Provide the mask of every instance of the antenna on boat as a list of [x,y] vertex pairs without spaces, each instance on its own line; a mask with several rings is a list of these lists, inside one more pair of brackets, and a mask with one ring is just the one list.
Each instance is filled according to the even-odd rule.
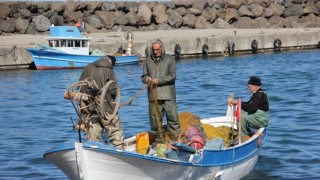
[[133,33],[130,31],[129,31],[124,34],[124,38],[128,41],[128,46],[127,51],[128,55],[129,55],[133,54],[131,53],[133,41]]

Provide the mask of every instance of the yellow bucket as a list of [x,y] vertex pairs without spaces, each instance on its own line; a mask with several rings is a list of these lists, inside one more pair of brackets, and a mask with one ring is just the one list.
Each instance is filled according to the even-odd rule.
[[148,153],[147,152],[148,147],[153,143],[154,139],[153,134],[152,134],[148,132],[142,132],[137,134],[136,135],[136,149],[137,153],[144,154]]

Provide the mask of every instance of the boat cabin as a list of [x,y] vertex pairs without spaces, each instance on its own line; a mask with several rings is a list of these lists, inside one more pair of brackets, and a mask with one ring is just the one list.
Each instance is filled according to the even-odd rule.
[[76,26],[53,26],[51,27],[50,28],[50,35],[51,35],[47,40],[48,46],[56,50],[71,54],[84,55],[89,55],[89,49],[91,38],[88,38],[84,37]]

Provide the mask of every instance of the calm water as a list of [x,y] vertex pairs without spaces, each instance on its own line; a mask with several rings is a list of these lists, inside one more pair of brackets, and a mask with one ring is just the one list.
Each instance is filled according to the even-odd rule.
[[[264,89],[268,92],[270,100],[270,121],[268,137],[255,170],[243,179],[320,179],[320,148],[319,144],[320,130],[319,110],[320,102],[320,50],[289,52],[252,55],[237,57],[214,58],[205,60],[199,59],[182,60],[177,62],[177,99],[179,112],[187,111],[196,114],[202,118],[225,115],[227,106],[227,96],[230,92],[244,100],[248,100],[250,96],[247,86],[248,77],[252,75],[259,75],[262,79]],[[0,85],[1,89],[0,106],[0,179],[66,179],[65,175],[42,157],[43,152],[49,148],[71,139],[77,139],[77,133],[72,131],[70,117],[77,119],[70,103],[63,98],[63,93],[70,85],[78,80],[81,70],[51,71],[21,70],[17,71],[0,71]],[[132,106],[120,108],[120,113],[126,136],[131,136],[140,131],[148,130],[148,110],[146,93],[145,92],[135,100]],[[121,101],[125,102],[143,86],[140,80],[142,64],[129,66],[117,66],[116,71],[121,89]]]

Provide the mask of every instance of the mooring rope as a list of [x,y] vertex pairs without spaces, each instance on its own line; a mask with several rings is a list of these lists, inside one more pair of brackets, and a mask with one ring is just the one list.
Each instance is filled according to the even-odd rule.
[[8,52],[0,55],[0,56],[4,56],[9,54],[15,50],[16,48],[15,44],[12,49]]
[[22,52],[18,50],[19,53],[23,60],[28,64],[32,62],[32,59],[31,62],[28,62],[25,58],[21,53]]

